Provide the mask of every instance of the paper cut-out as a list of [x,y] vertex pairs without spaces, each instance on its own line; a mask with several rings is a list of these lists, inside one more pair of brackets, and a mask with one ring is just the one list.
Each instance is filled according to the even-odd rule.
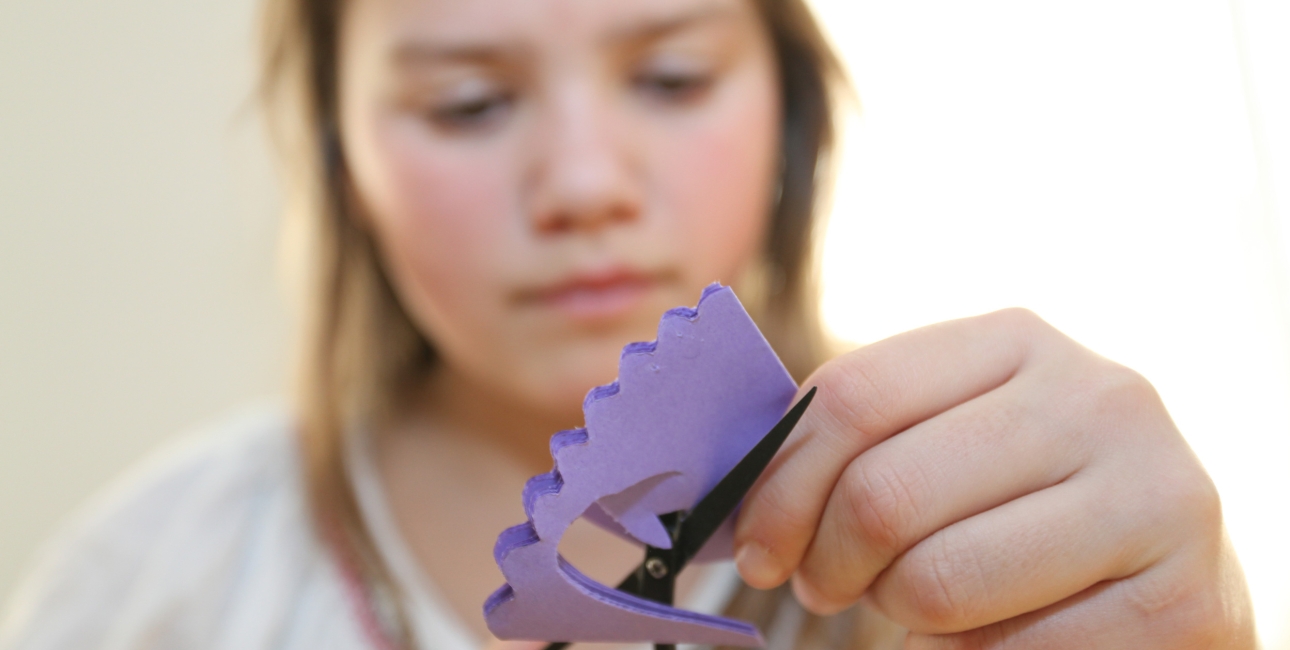
[[[585,428],[563,431],[552,436],[553,471],[529,479],[522,498],[528,521],[501,533],[493,551],[507,582],[488,599],[483,608],[489,629],[499,638],[556,641],[690,643],[760,647],[762,639],[753,624],[682,610],[613,589],[587,578],[557,553],[565,529],[581,516],[643,544],[669,549],[671,541],[658,515],[691,508],[775,425],[790,404],[797,386],[731,290],[715,283],[705,289],[696,308],[673,308],[661,318],[657,341],[629,344],[621,354],[618,381],[591,390],[584,401]],[[730,557],[729,532],[712,536],[701,556]]]

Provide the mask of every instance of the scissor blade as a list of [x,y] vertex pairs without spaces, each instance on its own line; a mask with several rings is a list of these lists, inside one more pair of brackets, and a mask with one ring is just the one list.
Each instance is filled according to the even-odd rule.
[[[685,517],[680,525],[672,565],[668,568],[673,574],[678,573],[727,519],[762,473],[798,422],[816,394],[816,388],[812,387],[754,447],[718,483]],[[620,591],[640,596],[642,586],[640,580],[644,563],[631,572],[616,588]],[[545,650],[562,650],[568,646],[568,642],[555,642],[546,646]]]
[[718,483],[683,519],[678,535],[676,560],[678,564],[675,570],[679,571],[695,555],[735,509],[768,465],[798,422],[816,394],[816,388],[812,387],[754,447]]
[[[683,518],[676,534],[672,564],[668,569],[673,573],[679,573],[731,514],[783,444],[815,396],[817,388],[812,387],[783,417]],[[640,596],[642,586],[639,579],[643,564],[633,571],[617,586],[618,590]]]

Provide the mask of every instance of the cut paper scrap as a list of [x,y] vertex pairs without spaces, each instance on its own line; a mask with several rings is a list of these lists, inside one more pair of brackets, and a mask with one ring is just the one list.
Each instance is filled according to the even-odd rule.
[[[483,609],[490,631],[501,639],[585,642],[641,642],[752,646],[763,645],[756,627],[746,622],[682,610],[631,595],[591,580],[560,556],[557,549],[565,530],[581,516],[631,539],[665,549],[671,542],[656,515],[691,508],[781,419],[796,391],[795,383],[729,287],[713,284],[705,289],[696,308],[674,308],[661,317],[657,341],[630,344],[622,351],[617,382],[591,389],[584,402],[585,428],[563,431],[552,436],[553,471],[529,479],[522,498],[528,521],[500,534],[493,553],[508,582],[487,599]],[[731,556],[731,536],[716,534],[700,554],[707,558]]]

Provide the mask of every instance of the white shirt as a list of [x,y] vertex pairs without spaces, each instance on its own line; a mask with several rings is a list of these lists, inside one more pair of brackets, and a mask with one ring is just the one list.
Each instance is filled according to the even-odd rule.
[[[35,570],[11,597],[0,623],[0,650],[134,650],[184,648],[219,650],[361,650],[375,647],[360,621],[360,608],[331,555],[314,534],[307,508],[292,421],[284,412],[259,412],[243,415],[170,446],[122,478],[76,514],[46,548]],[[423,647],[438,650],[473,650],[482,644],[447,605],[413,559],[395,527],[373,465],[362,444],[352,444],[348,458],[362,514],[380,552],[400,584],[413,631]],[[686,608],[711,613],[721,610],[738,584],[732,564],[715,567]]]

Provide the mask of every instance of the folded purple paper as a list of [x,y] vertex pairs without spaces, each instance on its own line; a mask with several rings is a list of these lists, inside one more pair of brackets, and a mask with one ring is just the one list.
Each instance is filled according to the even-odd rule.
[[[641,543],[666,548],[671,542],[656,515],[691,508],[775,425],[791,403],[797,386],[731,290],[715,283],[705,289],[696,308],[673,308],[661,318],[656,342],[630,344],[622,351],[617,382],[591,389],[584,402],[585,428],[558,432],[551,439],[554,470],[529,480],[522,495],[528,521],[501,533],[493,551],[507,582],[485,602],[484,612],[490,630],[499,638],[583,642],[638,642],[762,646],[758,630],[747,622],[686,611],[627,594],[589,579],[558,554],[559,541],[569,525],[582,516]],[[729,558],[731,538],[728,533],[715,535],[700,555]]]

